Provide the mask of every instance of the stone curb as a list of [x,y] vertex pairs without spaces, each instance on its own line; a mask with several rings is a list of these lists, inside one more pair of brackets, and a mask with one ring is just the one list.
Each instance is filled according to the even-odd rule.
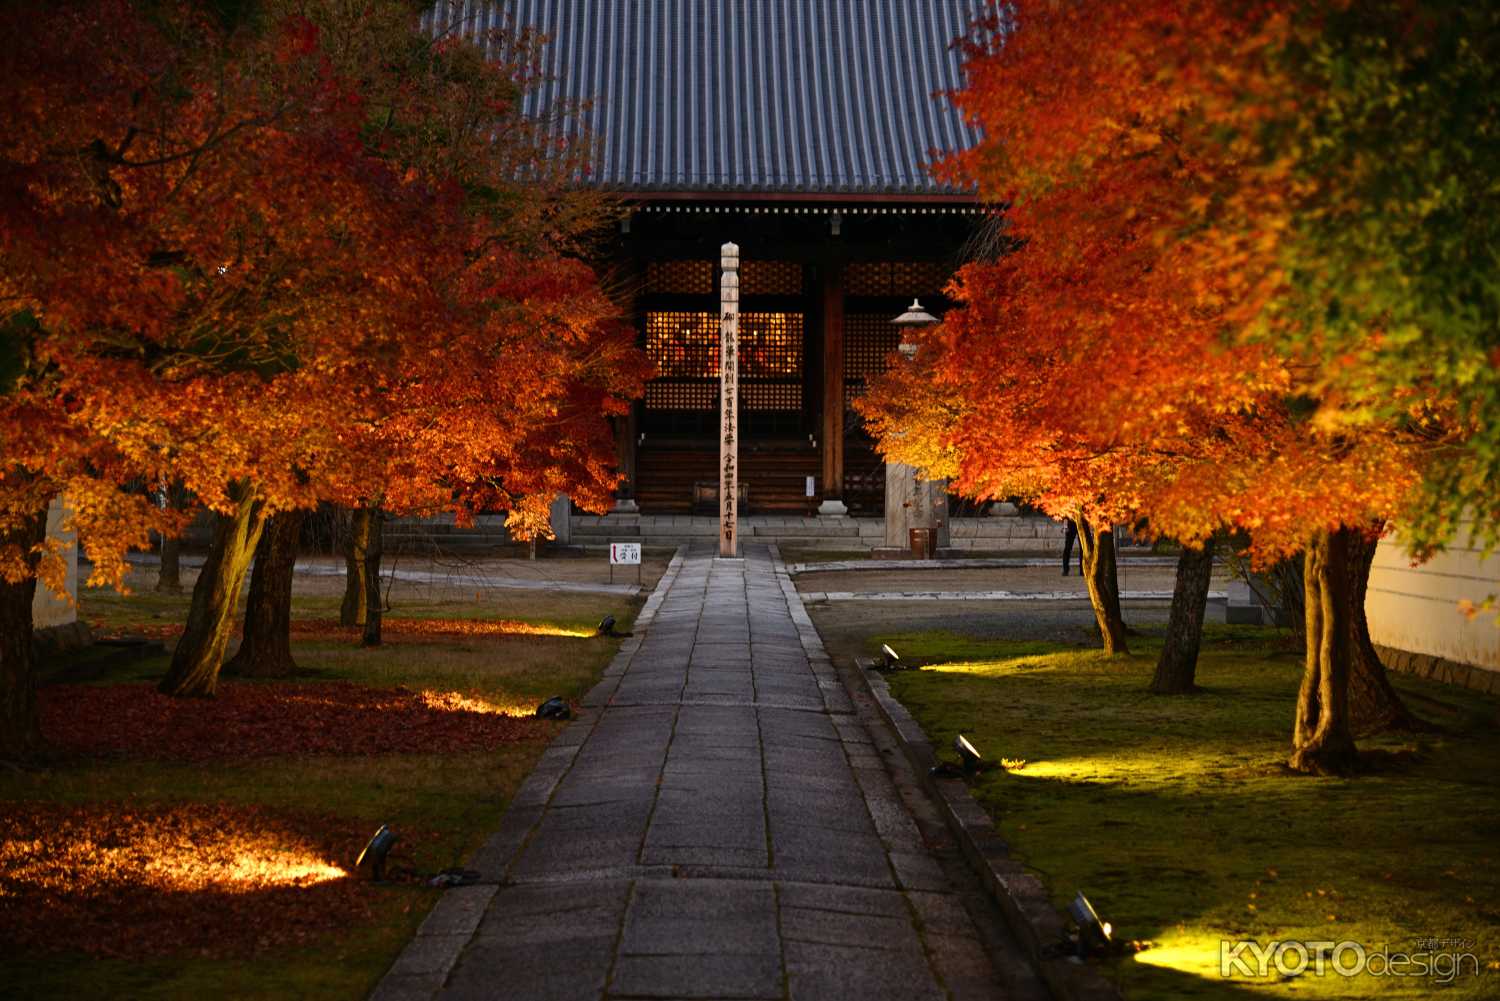
[[[370,1001],[428,1001],[444,987],[447,977],[478,926],[511,863],[541,817],[542,811],[597,721],[597,712],[584,712],[553,739],[509,803],[498,828],[469,860],[468,867],[481,872],[480,884],[446,889],[416,932],[370,995]],[[686,549],[680,546],[631,628],[634,635],[623,642],[598,684],[580,701],[585,710],[605,706],[634,655],[684,561]]]
[[910,713],[891,694],[884,678],[857,667],[853,673],[859,678],[893,732],[904,753],[970,863],[998,904],[1011,930],[1056,998],[1062,1001],[1121,1001],[1121,993],[1095,967],[1077,964],[1061,953],[1066,928],[1042,881],[1009,857],[1008,846],[961,779],[937,779],[929,773],[938,760],[930,741]]
[[797,629],[800,641],[823,696],[827,711],[834,716],[853,714],[854,706],[823,644],[821,637],[806,610],[803,599],[798,593],[780,553],[779,546],[772,544],[769,548],[773,573],[788,607],[789,613]]

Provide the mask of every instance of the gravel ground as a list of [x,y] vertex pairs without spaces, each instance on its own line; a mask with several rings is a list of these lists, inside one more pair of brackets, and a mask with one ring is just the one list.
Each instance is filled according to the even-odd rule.
[[[608,585],[611,577],[607,553],[549,556],[536,560],[456,555],[437,558],[410,555],[386,556],[382,561],[382,574],[388,585],[391,572],[397,573],[394,595],[440,599],[495,588],[520,585],[547,591],[547,584],[576,585]],[[321,555],[300,555],[294,587],[298,594],[343,594],[344,558]],[[648,550],[643,556],[640,578],[641,593],[649,593],[670,561],[670,550]],[[153,586],[159,561],[154,554],[130,554],[133,574]],[[182,558],[185,585],[189,587],[204,559],[201,554],[185,554]],[[636,586],[636,567],[615,567],[613,584]],[[82,573],[87,575],[87,564],[81,561]],[[141,586],[139,579],[130,581],[133,587]]]
[[[1067,577],[1060,575],[1060,564],[1043,567],[1019,567],[972,569],[815,572],[801,573],[794,579],[798,590],[804,592],[851,591],[869,593],[923,591],[1075,591],[1086,602],[1086,586],[1076,570]],[[1120,566],[1119,579],[1122,590],[1145,590],[1172,591],[1175,579],[1175,567],[1158,565],[1127,565]],[[1230,576],[1225,568],[1216,566],[1211,585],[1212,590],[1224,590]]]

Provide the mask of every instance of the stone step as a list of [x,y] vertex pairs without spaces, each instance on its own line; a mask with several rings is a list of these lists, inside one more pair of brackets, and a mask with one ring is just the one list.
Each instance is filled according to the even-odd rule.
[[751,526],[752,534],[758,538],[779,538],[798,539],[835,537],[840,538],[859,538],[861,533],[858,526]]

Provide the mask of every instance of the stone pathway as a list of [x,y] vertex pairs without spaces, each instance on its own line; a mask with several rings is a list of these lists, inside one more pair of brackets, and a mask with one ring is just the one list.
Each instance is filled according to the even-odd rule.
[[1038,982],[941,852],[909,778],[894,766],[888,737],[872,730],[840,681],[774,549],[751,548],[743,561],[717,561],[706,548],[675,558],[582,714],[550,747],[511,805],[499,830],[469,864],[483,873],[484,884],[448,891],[373,995],[379,999],[445,998],[586,999],[616,998],[895,999],[1042,998]]

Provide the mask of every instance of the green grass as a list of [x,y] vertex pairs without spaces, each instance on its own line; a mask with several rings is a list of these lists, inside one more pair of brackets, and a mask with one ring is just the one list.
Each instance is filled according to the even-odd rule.
[[[242,763],[189,764],[146,761],[63,761],[37,772],[0,772],[0,808],[17,801],[257,804],[297,812],[336,814],[374,828],[383,822],[410,834],[398,848],[401,863],[423,873],[458,865],[495,829],[508,801],[545,747],[546,737],[488,752],[367,757],[285,757]],[[65,952],[5,959],[5,997],[28,998],[358,998],[367,995],[435,901],[439,892],[412,886],[374,887],[373,921],[305,947],[274,949],[252,957],[180,955],[157,958],[97,958]],[[362,650],[351,636],[293,641],[303,681],[342,679],[368,684],[460,691],[524,709],[549,696],[577,697],[595,682],[620,641],[590,636],[396,636],[383,647]],[[510,619],[578,632],[590,629],[608,612],[627,630],[640,604],[621,597],[509,590],[474,601],[472,595],[403,600],[392,614],[405,618]],[[122,629],[183,621],[187,598],[140,591],[130,596],[87,590],[81,600],[80,617]],[[156,678],[166,669],[166,657],[155,657],[114,668],[91,683],[110,684]],[[297,594],[293,618],[336,617],[337,597],[322,594]],[[4,901],[4,906],[37,906],[23,898]]]
[[[890,675],[891,688],[941,749],[963,731],[992,762],[1005,758],[1009,767],[981,773],[970,786],[1020,860],[1039,872],[1060,907],[1082,888],[1120,938],[1150,944],[1105,969],[1130,998],[1500,998],[1500,877],[1495,864],[1500,855],[1500,700],[1401,676],[1395,682],[1414,709],[1445,728],[1439,735],[1386,735],[1360,741],[1373,754],[1370,772],[1349,780],[1306,778],[1284,770],[1300,664],[1274,644],[1272,633],[1211,628],[1197,672],[1203,693],[1179,697],[1155,697],[1145,691],[1159,646],[1147,638],[1132,657],[1111,660],[1094,651],[1032,643],[978,641],[948,633],[877,636],[927,669]],[[1413,950],[1425,938],[1469,940],[1482,968],[1444,988],[1430,978],[1305,976],[1223,980],[1219,974],[1220,941],[1240,939],[1358,941],[1368,949]]]

